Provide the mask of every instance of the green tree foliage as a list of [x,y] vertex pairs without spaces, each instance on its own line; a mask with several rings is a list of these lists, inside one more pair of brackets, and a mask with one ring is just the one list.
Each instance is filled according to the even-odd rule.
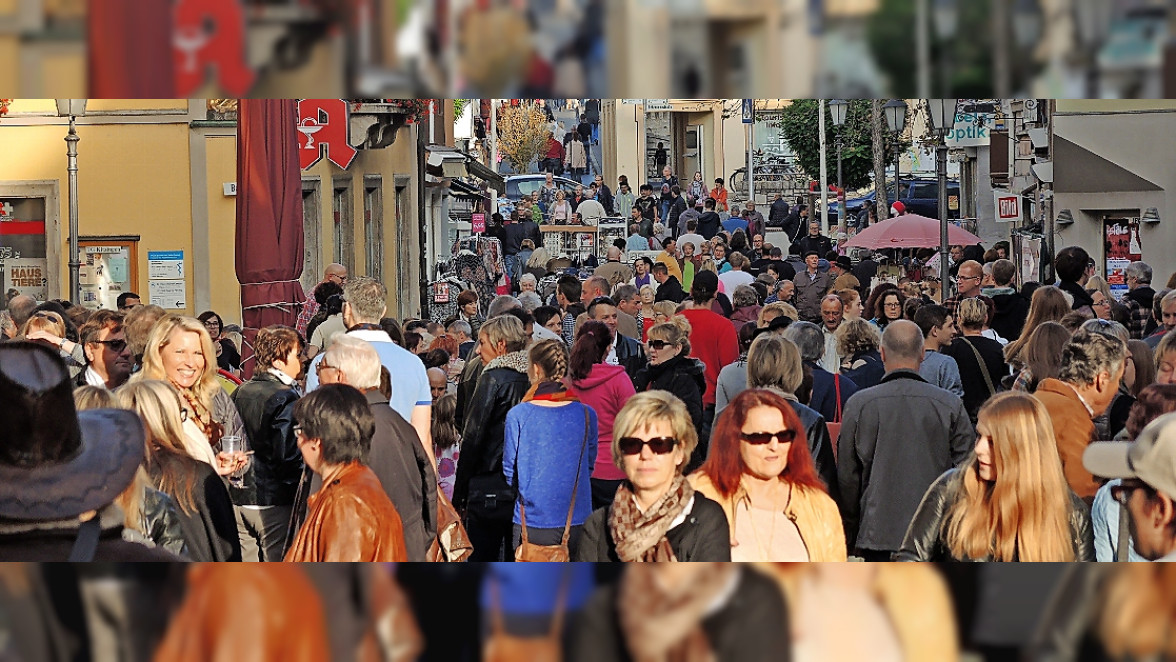
[[[871,129],[871,100],[850,100],[845,125],[841,127],[843,148],[842,155],[842,166],[845,189],[852,190],[869,185],[872,180],[873,160]],[[794,101],[781,112],[778,125],[785,140],[797,158],[801,168],[813,178],[819,177],[820,155],[818,100],[804,99]],[[837,129],[826,107],[827,165],[830,183],[836,183],[837,151]],[[887,163],[893,163],[895,153],[892,140],[888,140],[886,145]],[[904,140],[899,147],[904,150],[911,144]]]

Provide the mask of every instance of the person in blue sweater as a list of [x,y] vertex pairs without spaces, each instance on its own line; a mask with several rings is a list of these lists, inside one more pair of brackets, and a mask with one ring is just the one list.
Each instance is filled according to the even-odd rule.
[[[594,564],[580,563],[488,563],[483,579],[480,603],[482,609],[481,628],[484,641],[501,634],[521,638],[537,638],[551,636],[562,643],[565,660],[570,654],[569,641],[580,613],[593,594],[596,584]],[[561,612],[562,632],[554,632],[556,611]]]
[[517,485],[517,497],[513,521],[513,545],[516,550],[523,542],[525,520],[527,541],[539,545],[558,545],[566,542],[573,557],[583,525],[592,511],[590,475],[597,455],[597,413],[569,392],[563,381],[567,374],[569,359],[565,345],[560,340],[547,340],[536,344],[529,353],[529,375],[532,385],[522,402],[511,409],[506,416],[503,470],[508,484]]

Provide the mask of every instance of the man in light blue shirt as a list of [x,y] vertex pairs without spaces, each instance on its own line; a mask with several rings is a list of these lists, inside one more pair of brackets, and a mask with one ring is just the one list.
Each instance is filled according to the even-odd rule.
[[[415,427],[430,460],[434,461],[431,437],[431,418],[432,396],[424,364],[418,357],[394,342],[378,324],[386,311],[386,287],[373,278],[357,278],[347,282],[344,289],[343,319],[350,335],[371,343],[380,357],[381,363],[390,373],[392,392],[389,405]],[[306,392],[313,391],[319,384],[318,372],[325,355],[320,353],[312,362],[307,375]]]
[[944,306],[934,304],[920,306],[914,317],[914,322],[919,326],[925,337],[924,359],[920,367],[920,376],[925,380],[962,398],[964,393],[958,365],[954,358],[940,352],[942,348],[951,344],[956,334],[955,321]]

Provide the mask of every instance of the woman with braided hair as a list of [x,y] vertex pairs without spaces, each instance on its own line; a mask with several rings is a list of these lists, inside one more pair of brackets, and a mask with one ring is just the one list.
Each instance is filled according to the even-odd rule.
[[[566,530],[569,553],[575,555],[583,525],[592,511],[592,502],[589,476],[597,454],[597,414],[564,384],[568,369],[568,354],[562,341],[551,339],[536,343],[528,353],[528,370],[531,386],[522,401],[506,414],[503,459],[503,472],[508,484],[516,487],[517,495],[513,517],[513,549],[517,549],[525,541],[535,545],[552,546],[561,544]],[[588,322],[585,326],[595,324],[604,327],[600,322]]]

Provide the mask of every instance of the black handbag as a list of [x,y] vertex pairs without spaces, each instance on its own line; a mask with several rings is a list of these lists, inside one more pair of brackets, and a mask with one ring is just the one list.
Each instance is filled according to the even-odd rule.
[[516,490],[506,482],[505,478],[500,474],[489,474],[472,477],[469,482],[468,498],[466,504],[466,513],[482,521],[505,523],[512,523],[514,507],[516,496]]

